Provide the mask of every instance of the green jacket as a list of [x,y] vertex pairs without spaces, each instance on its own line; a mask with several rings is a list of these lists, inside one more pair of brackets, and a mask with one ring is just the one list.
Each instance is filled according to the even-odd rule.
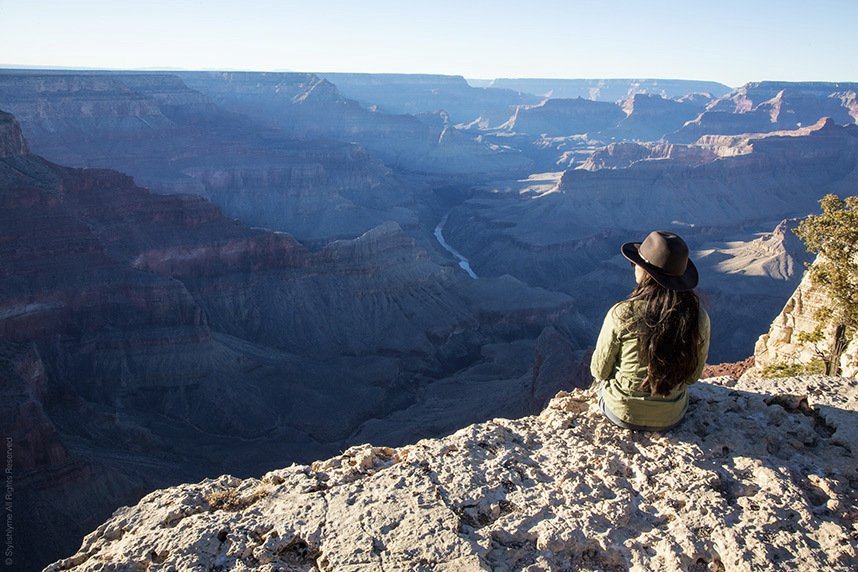
[[651,427],[666,427],[678,422],[684,416],[688,402],[687,386],[698,380],[707,359],[710,341],[710,319],[701,306],[699,324],[702,341],[699,352],[700,357],[697,368],[689,378],[675,388],[668,396],[654,395],[647,391],[638,390],[647,373],[647,364],[643,363],[639,351],[637,337],[629,331],[634,302],[623,301],[614,305],[606,315],[591,362],[591,373],[601,384],[603,398],[607,407],[616,417],[630,424]]

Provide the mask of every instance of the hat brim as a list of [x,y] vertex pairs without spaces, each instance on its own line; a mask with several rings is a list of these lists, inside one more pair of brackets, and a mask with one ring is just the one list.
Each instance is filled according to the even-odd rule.
[[689,258],[686,270],[684,274],[680,276],[673,276],[666,274],[659,268],[650,264],[643,259],[639,252],[641,242],[630,242],[621,245],[621,252],[624,257],[630,261],[641,267],[660,285],[670,290],[681,291],[693,290],[697,286],[699,279],[699,275],[696,267]]

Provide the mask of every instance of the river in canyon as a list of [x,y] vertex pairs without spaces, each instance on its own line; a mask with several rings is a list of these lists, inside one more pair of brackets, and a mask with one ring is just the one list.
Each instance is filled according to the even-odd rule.
[[458,264],[472,279],[477,279],[478,277],[471,267],[467,258],[466,258],[448,243],[445,241],[443,234],[443,228],[447,221],[449,214],[448,212],[439,222],[434,231],[434,236],[442,247],[453,255],[458,260]]

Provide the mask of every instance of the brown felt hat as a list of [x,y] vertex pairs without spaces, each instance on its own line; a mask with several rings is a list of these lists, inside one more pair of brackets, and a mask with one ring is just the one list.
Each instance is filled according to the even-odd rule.
[[689,258],[689,249],[683,239],[676,234],[668,231],[653,231],[641,242],[633,242],[622,244],[621,251],[624,257],[642,268],[659,284],[667,289],[679,291],[691,290],[697,286],[699,277],[697,269]]

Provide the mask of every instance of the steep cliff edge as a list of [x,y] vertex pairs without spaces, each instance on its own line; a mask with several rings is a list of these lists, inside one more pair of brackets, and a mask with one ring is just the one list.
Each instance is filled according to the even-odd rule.
[[[811,333],[817,325],[813,313],[828,301],[825,293],[811,282],[809,275],[806,272],[801,282],[780,313],[773,322],[769,331],[761,336],[756,343],[754,355],[755,366],[744,374],[748,377],[759,377],[774,368],[791,368],[812,367],[812,362],[820,359],[816,348],[826,352],[830,346],[834,328],[824,329],[824,338],[816,344],[803,343],[798,339],[802,333]],[[841,371],[844,376],[853,378],[858,377],[858,334],[848,344],[840,359]]]
[[510,131],[527,133],[534,135],[544,134],[555,136],[584,133],[609,129],[625,118],[625,114],[620,107],[612,103],[592,101],[587,99],[577,98],[575,99],[547,99],[537,105],[518,107],[512,117],[501,127]]
[[766,570],[807,569],[853,570],[856,563],[856,499],[858,381],[840,378],[810,377],[747,382],[717,379],[692,386],[690,411],[681,427],[665,435],[625,431],[604,421],[591,393],[579,391],[558,394],[540,415],[516,420],[498,419],[464,428],[446,438],[425,440],[397,449],[362,445],[328,460],[269,472],[257,480],[226,476],[150,493],[137,506],[120,509],[85,540],[78,554],[47,567],[49,571],[113,569],[324,570]]
[[0,111],[0,157],[4,157],[27,154],[29,150],[18,122],[15,117],[11,114]]

